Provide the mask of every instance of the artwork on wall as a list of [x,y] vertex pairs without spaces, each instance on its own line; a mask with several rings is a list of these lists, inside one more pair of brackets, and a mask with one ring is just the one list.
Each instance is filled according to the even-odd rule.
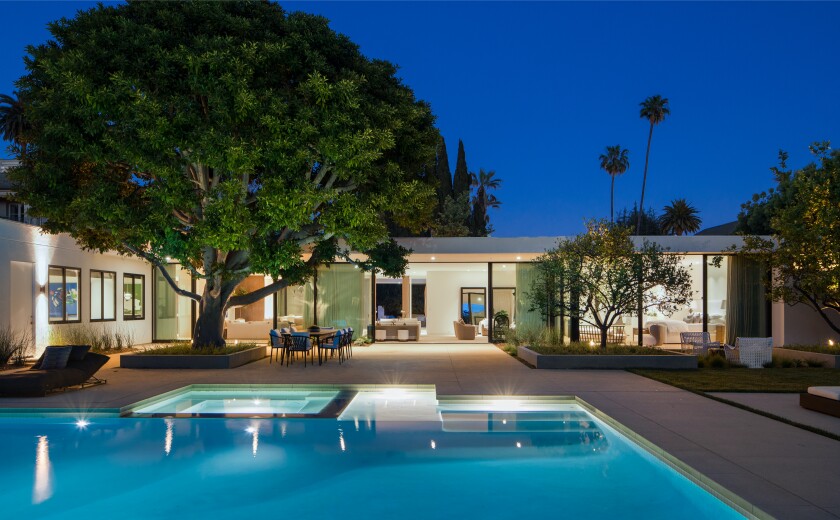
[[49,284],[49,317],[52,319],[65,319],[64,311],[66,305],[66,319],[78,317],[78,284],[74,282],[67,283],[57,282]]

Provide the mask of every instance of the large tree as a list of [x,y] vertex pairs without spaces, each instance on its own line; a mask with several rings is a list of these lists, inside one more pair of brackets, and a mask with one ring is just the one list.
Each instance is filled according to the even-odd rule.
[[463,142],[459,140],[458,150],[457,154],[456,165],[453,182],[453,194],[456,198],[464,194],[469,195],[471,186],[470,174],[467,167]]
[[[643,181],[639,208],[644,208],[644,201],[649,159],[653,130],[655,126],[664,121],[665,117],[670,114],[669,104],[669,100],[659,95],[655,95],[647,98],[640,104],[640,117],[647,120],[650,124],[649,133],[647,144],[643,177]],[[636,234],[641,234],[642,218],[641,212],[639,213],[637,223]]]
[[448,197],[452,197],[453,193],[453,188],[452,177],[445,140],[441,135],[437,145],[436,154],[435,171],[438,184],[437,189],[439,203],[439,207],[442,211],[444,203]]
[[493,230],[487,210],[491,208],[497,208],[502,204],[492,192],[500,187],[502,180],[496,177],[495,171],[486,171],[481,168],[477,175],[473,171],[470,175],[472,185],[475,189],[475,194],[472,203],[472,208],[470,232],[471,236],[487,236],[491,234]]
[[619,144],[614,146],[607,146],[604,154],[599,155],[600,165],[601,169],[605,170],[610,175],[611,179],[610,216],[610,222],[614,222],[614,190],[615,178],[625,173],[629,167],[629,151],[626,149],[622,149]]
[[[768,296],[776,301],[783,301],[790,305],[803,304],[814,309],[832,330],[840,335],[840,230],[840,151],[830,151],[827,143],[817,143],[810,148],[819,160],[797,171],[790,171],[785,164],[786,154],[781,154],[782,164],[774,170],[778,183],[776,189],[760,198],[761,204],[746,205],[745,212],[754,211],[769,217],[770,239],[756,235],[746,235],[742,251],[768,263],[772,268],[772,282]],[[755,221],[747,215],[745,221]]]
[[29,126],[24,116],[24,105],[18,91],[14,91],[12,95],[0,94],[0,138],[11,143],[11,149],[24,157],[26,153],[27,134],[29,130]]
[[[18,81],[30,130],[29,154],[21,167],[12,173],[20,197],[48,221],[44,227],[50,233],[69,232],[83,247],[136,255],[150,261],[178,294],[201,303],[192,344],[222,346],[223,314],[230,306],[250,304],[311,276],[319,264],[350,256],[350,250],[368,253],[360,267],[397,275],[405,269],[407,251],[389,240],[386,222],[389,217],[402,226],[427,228],[435,205],[433,189],[419,181],[424,164],[432,160],[437,136],[430,108],[396,77],[394,64],[366,58],[348,38],[332,31],[323,17],[289,12],[270,2],[131,2],[122,5],[97,7],[51,24],[52,41],[28,49],[27,74]],[[169,256],[206,283],[201,295],[178,287],[163,266]],[[269,274],[275,281],[250,293],[233,295],[235,288],[251,273]]]
[[662,215],[659,217],[659,221],[661,229],[664,234],[681,236],[687,233],[695,233],[700,229],[701,223],[697,209],[688,203],[684,198],[672,200],[671,205],[666,205],[663,209]]
[[[606,348],[609,328],[621,317],[655,307],[667,316],[690,303],[692,296],[690,272],[681,264],[682,255],[666,253],[660,246],[646,241],[636,247],[631,239],[631,229],[623,226],[614,226],[604,220],[588,221],[586,232],[571,239],[562,239],[555,248],[535,260],[539,266],[529,297],[538,297],[537,308],[544,307],[554,316],[566,315],[597,327],[601,333],[600,348]],[[557,293],[546,297],[546,287],[552,288]],[[549,283],[540,277],[551,276]]]

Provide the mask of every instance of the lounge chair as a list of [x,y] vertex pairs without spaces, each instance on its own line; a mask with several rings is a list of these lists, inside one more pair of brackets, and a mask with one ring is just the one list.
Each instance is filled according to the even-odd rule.
[[760,338],[738,337],[736,339],[735,346],[725,345],[724,350],[727,361],[731,363],[743,365],[749,368],[763,368],[765,364],[772,362],[772,337],[766,338]]
[[696,354],[706,354],[710,348],[721,348],[722,345],[718,342],[713,342],[711,341],[709,332],[680,332],[681,350],[685,352],[690,352]]
[[824,386],[826,387],[809,387],[806,393],[800,394],[800,406],[807,409],[834,416],[835,417],[840,417],[840,387],[836,386],[832,387]]
[[[82,387],[103,384],[107,381],[95,377],[95,373],[107,363],[109,357],[101,354],[89,352],[84,348],[84,352],[68,360],[65,367],[61,368],[42,369],[38,368],[43,358],[30,370],[0,376],[0,395],[11,396],[43,396],[50,392],[78,385]],[[77,348],[76,352],[82,352],[82,348]]]
[[476,326],[463,323],[458,321],[453,322],[456,339],[461,340],[474,340],[476,337]]

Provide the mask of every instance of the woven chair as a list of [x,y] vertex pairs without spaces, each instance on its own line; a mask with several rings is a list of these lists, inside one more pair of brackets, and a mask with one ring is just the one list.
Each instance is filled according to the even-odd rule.
[[[332,355],[338,354],[339,364],[343,362],[346,356],[345,353],[345,338],[344,329],[340,329],[331,339],[331,341],[321,342],[319,349],[319,363],[321,358],[321,350],[330,351],[331,356]],[[324,362],[326,362],[327,358],[325,355]]]
[[291,361],[294,354],[303,353],[304,362],[306,367],[307,359],[307,353],[310,353],[312,361],[314,365],[314,352],[312,342],[308,332],[293,332],[290,336],[290,341],[287,348],[287,354],[286,358],[288,366]]
[[284,360],[288,346],[290,330],[282,327],[279,331],[275,329],[270,330],[269,335],[270,357],[270,365],[276,349],[281,351],[277,354],[279,362],[282,364]]
[[345,329],[345,333],[344,340],[346,342],[345,347],[345,354],[346,358],[350,358],[353,354],[352,350],[354,329],[350,327]]
[[718,342],[712,342],[710,339],[710,332],[680,332],[681,350],[684,352],[691,352],[695,354],[703,355],[707,353],[710,348],[720,348],[721,344]]
[[737,337],[734,346],[725,345],[725,351],[726,359],[731,363],[743,365],[749,368],[763,368],[765,364],[772,362],[772,337],[766,338],[759,338]]

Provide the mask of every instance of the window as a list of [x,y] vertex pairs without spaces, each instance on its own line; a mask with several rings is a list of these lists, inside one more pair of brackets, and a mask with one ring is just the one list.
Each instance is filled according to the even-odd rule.
[[140,320],[144,319],[144,281],[145,279],[143,275],[129,274],[123,274],[123,298],[124,320]]
[[9,203],[7,207],[8,218],[11,220],[21,222],[25,222],[25,209],[23,204],[13,203]]
[[114,321],[116,310],[116,272],[90,270],[90,321]]
[[54,266],[49,266],[48,297],[49,322],[53,323],[76,322],[80,321],[80,269]]

